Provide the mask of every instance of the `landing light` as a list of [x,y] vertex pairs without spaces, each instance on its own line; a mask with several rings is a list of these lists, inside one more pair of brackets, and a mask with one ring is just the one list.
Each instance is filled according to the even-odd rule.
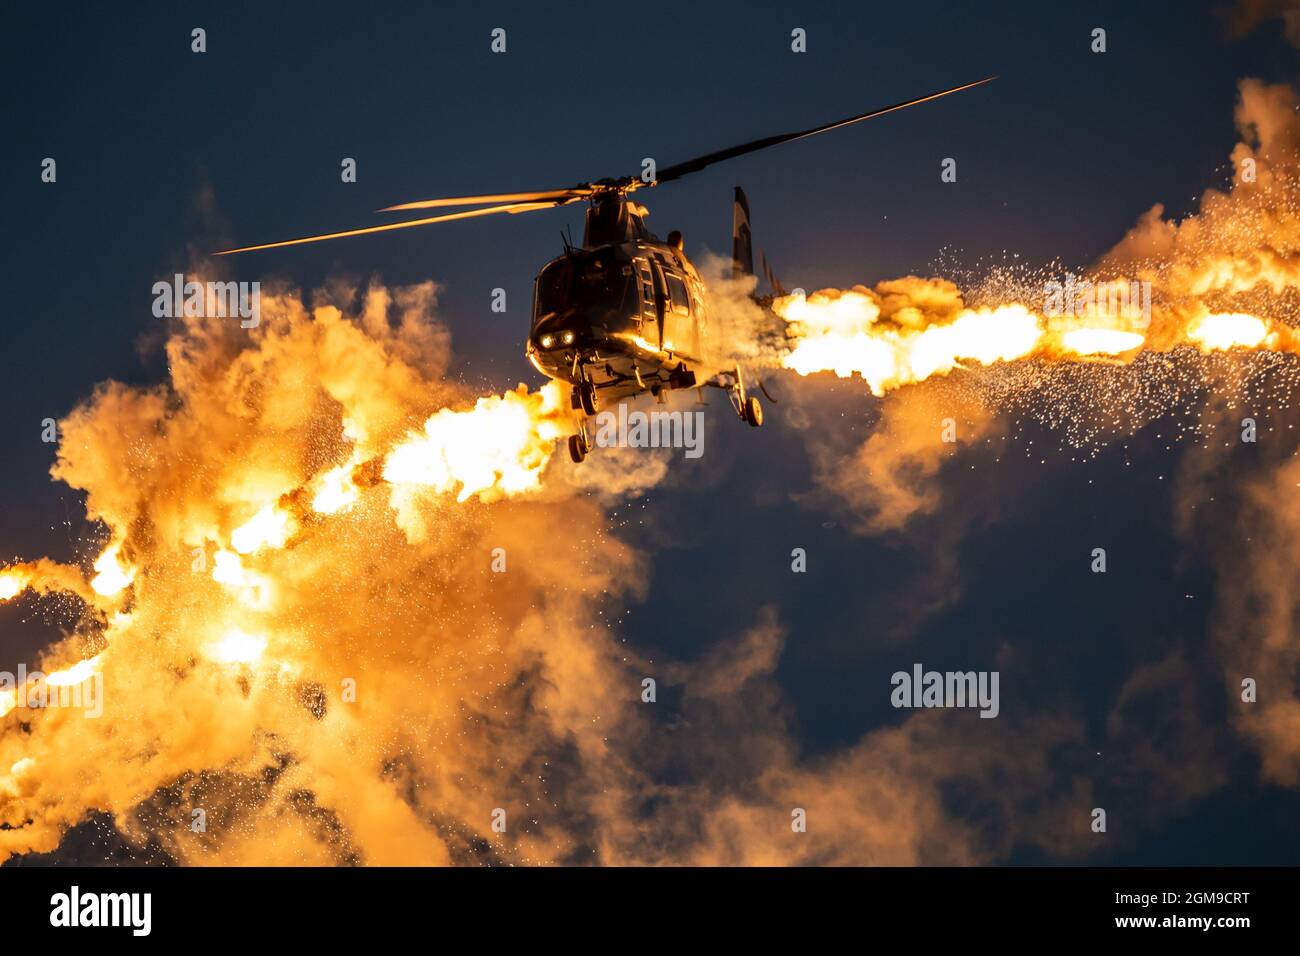
[[575,336],[574,331],[564,331],[561,336],[561,340],[565,345],[569,345],[573,343]]
[[539,339],[539,343],[543,349],[547,349],[551,348],[555,342],[554,336],[549,334],[544,334]]

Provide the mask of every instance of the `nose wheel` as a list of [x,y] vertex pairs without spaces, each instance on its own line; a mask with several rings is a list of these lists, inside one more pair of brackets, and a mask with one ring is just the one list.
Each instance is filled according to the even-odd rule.
[[596,389],[594,383],[588,379],[584,379],[573,385],[571,400],[573,408],[580,409],[587,415],[595,415],[597,411],[596,396]]

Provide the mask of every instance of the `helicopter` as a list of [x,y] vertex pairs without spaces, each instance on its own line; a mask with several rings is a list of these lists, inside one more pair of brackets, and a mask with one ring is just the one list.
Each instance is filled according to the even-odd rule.
[[[567,442],[573,462],[582,462],[592,447],[586,420],[604,404],[648,392],[661,402],[671,389],[714,387],[724,390],[737,416],[753,427],[762,426],[763,408],[759,398],[748,389],[738,361],[723,371],[705,370],[704,356],[711,333],[709,295],[698,270],[685,254],[682,233],[674,229],[662,240],[646,227],[647,208],[629,197],[637,190],[669,183],[716,163],[874,118],[988,83],[997,77],[989,77],[804,130],[770,136],[702,155],[656,171],[650,162],[641,174],[602,179],[554,189],[414,201],[382,208],[381,213],[468,206],[479,208],[227,250],[216,255],[228,255],[384,232],[496,214],[517,214],[588,202],[581,247],[564,238],[564,253],[543,266],[535,278],[531,326],[524,355],[543,376],[570,384],[572,409],[580,413],[577,432]],[[735,277],[753,275],[753,250],[747,196],[736,186],[733,203],[732,270]],[[763,258],[764,273],[778,296],[785,293]],[[759,391],[775,402],[759,380]],[[762,306],[771,302],[754,297]]]

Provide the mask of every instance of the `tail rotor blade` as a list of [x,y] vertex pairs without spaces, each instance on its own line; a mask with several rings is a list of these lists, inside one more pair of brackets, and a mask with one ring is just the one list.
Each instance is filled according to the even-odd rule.
[[782,297],[787,294],[775,273],[771,268],[766,258],[765,253],[760,252],[762,266],[765,276],[776,295]]

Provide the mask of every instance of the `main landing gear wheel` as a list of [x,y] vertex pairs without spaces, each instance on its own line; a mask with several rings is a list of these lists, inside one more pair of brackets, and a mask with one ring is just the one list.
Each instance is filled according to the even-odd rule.
[[751,427],[758,427],[762,425],[763,421],[763,409],[757,397],[753,396],[748,396],[745,400],[743,407],[743,418]]
[[568,446],[570,457],[574,463],[580,463],[584,461],[589,450],[585,435],[577,435],[575,434],[568,437]]
[[582,410],[585,414],[594,416],[596,413],[596,391],[594,383],[589,381],[579,382],[575,389],[579,404]]

